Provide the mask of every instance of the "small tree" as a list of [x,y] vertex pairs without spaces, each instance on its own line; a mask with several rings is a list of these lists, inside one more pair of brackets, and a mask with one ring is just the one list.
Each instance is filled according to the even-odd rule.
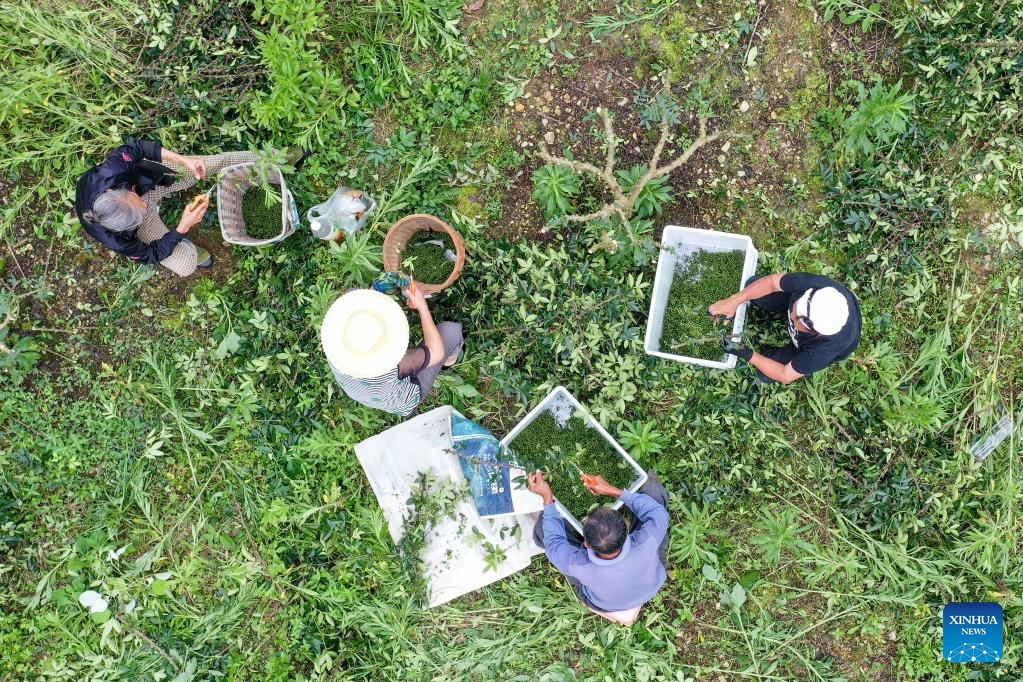
[[[644,189],[653,181],[669,174],[689,161],[696,151],[728,133],[715,132],[708,135],[705,117],[699,117],[699,136],[674,160],[661,165],[661,157],[672,132],[671,110],[666,106],[661,108],[659,140],[646,167],[646,171],[626,192],[615,171],[617,149],[620,139],[615,135],[612,117],[606,109],[601,107],[596,110],[602,121],[607,144],[603,168],[588,162],[552,155],[543,141],[538,146],[538,156],[550,164],[570,169],[578,173],[586,173],[597,177],[611,193],[613,199],[597,211],[585,215],[575,214],[565,216],[565,220],[572,222],[583,222],[618,217],[628,232],[630,239],[635,242],[636,238],[630,225],[630,220],[636,211],[637,203]],[[670,81],[664,87],[664,93],[670,93]]]

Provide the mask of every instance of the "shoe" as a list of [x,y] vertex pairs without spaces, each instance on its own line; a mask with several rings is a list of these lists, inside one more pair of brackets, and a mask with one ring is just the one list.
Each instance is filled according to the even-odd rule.
[[288,164],[294,167],[295,171],[300,170],[305,161],[312,153],[297,145],[289,148],[286,154],[286,160]]
[[462,348],[460,347],[449,356],[445,360],[442,366],[445,368],[449,368],[456,364],[461,354]]
[[205,249],[201,247],[197,247],[197,268],[209,268],[213,266],[215,262],[215,260],[212,255]]

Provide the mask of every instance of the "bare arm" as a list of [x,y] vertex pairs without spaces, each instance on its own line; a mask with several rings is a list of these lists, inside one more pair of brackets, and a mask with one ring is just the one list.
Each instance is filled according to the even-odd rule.
[[762,372],[767,377],[778,382],[787,384],[802,378],[806,376],[794,370],[791,363],[783,364],[754,352],[748,362]]
[[424,342],[430,353],[430,362],[428,366],[434,366],[442,363],[445,359],[445,352],[443,340],[435,323],[424,296],[412,283],[406,291],[408,295],[408,305],[416,310],[419,314],[424,336]]
[[781,291],[781,279],[785,273],[778,273],[762,277],[735,294],[725,299],[716,302],[707,309],[712,316],[723,316],[727,318],[732,318],[741,304],[777,292]]
[[206,174],[206,169],[204,161],[199,157],[190,157],[181,155],[166,148],[162,148],[162,160],[171,162],[186,168],[198,179],[203,178]]

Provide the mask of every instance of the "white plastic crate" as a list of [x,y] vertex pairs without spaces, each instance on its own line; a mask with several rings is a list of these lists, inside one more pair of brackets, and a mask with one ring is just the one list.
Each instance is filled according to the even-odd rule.
[[279,171],[273,171],[268,182],[279,186],[282,194],[282,231],[276,236],[264,239],[258,239],[249,236],[244,225],[243,210],[243,195],[253,184],[250,178],[253,162],[245,162],[225,167],[217,187],[217,202],[218,216],[224,241],[233,244],[245,246],[262,246],[281,241],[294,233],[299,222],[297,203],[287,186],[284,175]]
[[[713,368],[730,369],[735,368],[737,357],[730,355],[723,361],[708,360],[659,351],[664,313],[679,257],[700,251],[722,251],[745,250],[745,258],[742,276],[736,284],[736,292],[742,289],[745,281],[756,273],[758,252],[749,236],[710,230],[666,225],[661,240],[662,246],[657,266],[645,336],[644,347],[647,354],[665,359]],[[743,304],[737,310],[732,326],[732,335],[739,335],[743,330],[747,304]]]
[[[596,429],[628,463],[638,475],[626,490],[630,492],[637,492],[647,481],[647,474],[574,397],[564,386],[557,386],[551,393],[527,414],[501,441],[501,446],[507,450],[518,434],[542,412],[549,409],[553,412],[557,421],[561,424],[578,411],[586,414],[589,426]],[[582,527],[580,521],[556,500],[557,491],[554,491],[556,507],[565,520],[582,535]],[[616,510],[624,504],[620,498],[611,507]]]

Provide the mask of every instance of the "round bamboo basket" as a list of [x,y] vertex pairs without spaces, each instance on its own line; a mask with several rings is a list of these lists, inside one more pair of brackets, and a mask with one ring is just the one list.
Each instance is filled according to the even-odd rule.
[[427,283],[412,279],[419,289],[428,295],[442,291],[455,283],[459,278],[464,266],[466,256],[464,242],[460,234],[445,222],[433,216],[425,214],[412,214],[401,219],[392,226],[385,237],[383,247],[383,264],[386,272],[401,272],[401,265],[406,247],[410,239],[418,233],[427,230],[435,232],[445,232],[450,236],[456,252],[456,259],[453,270],[447,279],[441,283]]

